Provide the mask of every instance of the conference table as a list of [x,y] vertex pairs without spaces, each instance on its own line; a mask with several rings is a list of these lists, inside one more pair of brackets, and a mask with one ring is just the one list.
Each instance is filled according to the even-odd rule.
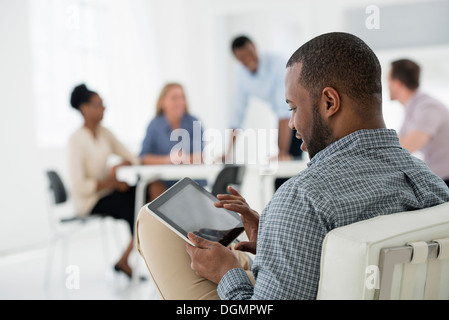
[[[179,180],[185,177],[197,180],[207,180],[209,186],[213,184],[218,174],[224,169],[225,165],[221,164],[181,164],[179,165],[140,165],[120,167],[117,172],[118,179],[136,187],[136,194],[135,209],[136,217],[141,208],[145,205],[147,194],[147,186],[152,182],[159,180]],[[307,161],[291,160],[289,161],[276,161],[265,164],[240,164],[245,166],[245,172],[241,189],[241,193],[250,205],[257,211],[262,210],[271,198],[275,191],[275,180],[279,178],[289,178],[294,176],[307,167]]]

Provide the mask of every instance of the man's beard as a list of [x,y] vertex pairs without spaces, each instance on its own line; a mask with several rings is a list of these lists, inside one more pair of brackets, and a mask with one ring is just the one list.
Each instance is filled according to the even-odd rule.
[[309,142],[307,145],[307,149],[309,154],[310,160],[319,152],[324,149],[333,142],[335,141],[334,137],[331,130],[324,122],[318,110],[318,103],[313,105],[313,124]]

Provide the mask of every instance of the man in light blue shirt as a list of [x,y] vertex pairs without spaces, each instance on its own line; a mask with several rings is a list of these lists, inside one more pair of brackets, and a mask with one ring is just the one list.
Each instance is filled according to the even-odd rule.
[[[241,128],[247,110],[250,97],[255,97],[268,103],[279,120],[278,132],[279,159],[290,159],[293,157],[301,157],[300,143],[288,127],[288,123],[290,115],[288,110],[285,106],[284,76],[285,62],[280,56],[266,53],[258,54],[255,46],[251,40],[245,36],[240,36],[235,39],[232,44],[232,50],[235,57],[240,63],[237,72],[237,79],[230,126],[234,131],[233,136],[235,137],[237,133],[235,130]],[[228,156],[233,148],[234,139],[232,139],[228,152]]]

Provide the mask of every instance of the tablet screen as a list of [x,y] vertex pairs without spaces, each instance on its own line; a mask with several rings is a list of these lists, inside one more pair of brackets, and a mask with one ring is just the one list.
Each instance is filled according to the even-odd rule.
[[217,200],[212,195],[194,182],[189,179],[181,181],[170,189],[162,196],[149,205],[149,208],[173,228],[185,236],[190,232],[194,233],[206,239],[219,242],[225,245],[229,244],[235,237],[243,231],[242,223],[239,215],[223,208],[216,208],[213,203]]

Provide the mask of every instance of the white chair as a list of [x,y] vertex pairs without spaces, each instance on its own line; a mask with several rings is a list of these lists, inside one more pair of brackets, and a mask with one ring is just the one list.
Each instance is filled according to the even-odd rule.
[[338,299],[351,300],[398,299],[411,300],[435,299],[449,300],[449,202],[438,206],[425,209],[380,216],[343,227],[335,229],[328,233],[323,243],[322,253],[319,289],[317,298],[324,300]]

